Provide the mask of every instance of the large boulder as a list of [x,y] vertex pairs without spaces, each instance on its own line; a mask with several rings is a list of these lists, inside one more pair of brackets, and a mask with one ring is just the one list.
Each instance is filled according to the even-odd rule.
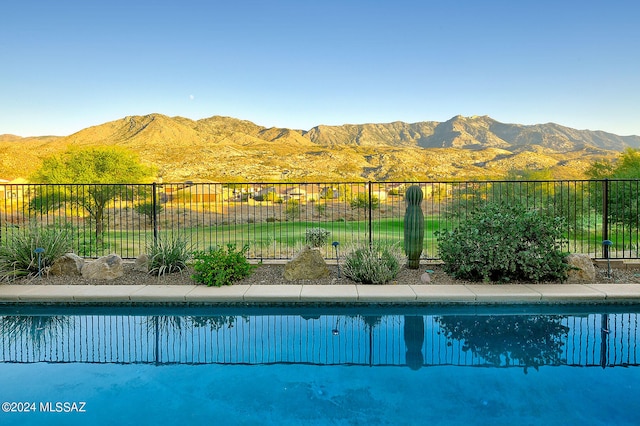
[[309,280],[323,278],[329,276],[330,272],[324,259],[318,249],[312,249],[308,247],[304,247],[296,256],[285,265],[284,272],[284,278],[289,281],[298,280]]
[[124,275],[123,262],[121,257],[116,254],[111,254],[106,256],[103,256],[93,261],[85,263],[84,267],[82,269],[82,276],[87,279],[102,280],[111,280],[120,277]]
[[79,276],[85,263],[85,260],[73,253],[66,253],[65,255],[55,261],[49,270],[49,273],[53,275],[72,276]]
[[566,257],[566,262],[569,264],[570,268],[568,272],[568,277],[567,282],[572,283],[593,282],[596,277],[596,273],[595,268],[591,259],[588,255],[582,254],[571,254]]

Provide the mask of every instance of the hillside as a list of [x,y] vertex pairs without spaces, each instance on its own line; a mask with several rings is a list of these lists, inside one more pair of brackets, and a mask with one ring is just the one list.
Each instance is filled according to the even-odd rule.
[[576,130],[555,124],[522,125],[501,123],[489,117],[455,117],[445,122],[394,123],[332,126],[317,126],[308,131],[280,128],[266,128],[245,120],[218,116],[199,120],[152,114],[144,116],[133,116],[87,128],[66,137],[40,137],[22,138],[12,135],[0,135],[0,179],[11,179],[28,176],[41,165],[42,158],[75,146],[118,145],[137,152],[144,162],[155,165],[163,181],[254,181],[287,179],[304,181],[367,180],[391,181],[501,178],[511,169],[550,169],[557,179],[582,178],[584,171],[593,160],[605,158],[612,159],[626,147],[640,148],[640,136],[621,136],[599,131]]

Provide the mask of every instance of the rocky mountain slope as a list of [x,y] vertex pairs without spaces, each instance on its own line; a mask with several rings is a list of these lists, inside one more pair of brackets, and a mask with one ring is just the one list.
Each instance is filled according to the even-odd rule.
[[28,176],[41,165],[42,158],[75,146],[119,145],[139,153],[142,160],[157,167],[160,176],[165,182],[196,181],[257,181],[286,180],[306,181],[367,180],[390,181],[501,178],[512,169],[549,169],[557,179],[584,177],[583,172],[594,159],[612,158],[627,147],[640,148],[640,136],[620,136],[598,131],[577,130],[554,124],[523,125],[501,123],[489,117],[455,117],[445,122],[394,123],[332,126],[317,126],[308,131],[280,128],[266,128],[245,120],[218,116],[199,120],[151,114],[144,116],[133,116],[87,128],[66,137],[21,138],[13,135],[0,135],[0,179],[11,179]]

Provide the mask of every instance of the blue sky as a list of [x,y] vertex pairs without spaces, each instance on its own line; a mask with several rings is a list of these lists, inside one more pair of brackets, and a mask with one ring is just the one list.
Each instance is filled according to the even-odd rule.
[[88,127],[127,116],[157,113],[194,119],[222,115],[245,119],[266,127],[278,126],[306,130],[320,124],[444,121],[456,115],[488,115],[501,122],[527,124],[552,122],[580,129],[601,130],[622,135],[640,135],[640,31],[638,7],[633,0],[600,2],[565,0],[512,1],[304,0],[295,1],[199,0],[166,1],[160,0],[6,0],[0,7],[0,134],[37,135],[67,135]]

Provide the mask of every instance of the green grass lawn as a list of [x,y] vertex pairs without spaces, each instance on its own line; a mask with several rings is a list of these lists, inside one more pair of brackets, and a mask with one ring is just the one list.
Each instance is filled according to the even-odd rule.
[[[331,232],[323,254],[328,258],[335,258],[335,250],[331,243],[337,240],[340,254],[359,243],[369,243],[369,220],[348,221],[337,220],[324,222],[316,221],[281,221],[187,227],[160,230],[158,234],[160,238],[169,233],[177,234],[192,244],[193,250],[200,250],[215,246],[234,244],[239,248],[249,244],[249,257],[259,259],[284,259],[291,258],[305,242],[306,229],[321,227]],[[103,235],[102,244],[98,242],[90,229],[74,228],[74,251],[82,256],[93,257],[110,253],[116,253],[125,258],[133,258],[146,251],[147,244],[153,241],[154,234],[152,229],[107,230]],[[587,222],[583,222],[580,229],[567,229],[565,235],[569,242],[567,251],[578,252],[600,255],[602,251],[602,240],[598,218],[594,216]],[[404,227],[402,218],[375,218],[371,222],[371,242],[385,245],[402,244],[404,237]],[[609,239],[614,242],[611,252],[612,257],[637,257],[638,245],[638,231],[613,226],[610,230]],[[427,258],[437,258],[437,241],[433,233],[438,230],[455,227],[456,222],[442,216],[425,216],[425,235],[423,256]],[[12,233],[22,232],[24,228],[3,225],[1,237],[3,243],[10,241]]]
[[[290,258],[305,242],[307,229],[321,227],[331,232],[327,245],[324,249],[325,256],[330,258],[336,256],[332,242],[336,241],[340,252],[360,243],[369,243],[369,220],[356,221],[308,222],[303,221],[247,223],[248,224],[192,227],[159,232],[160,239],[168,232],[177,234],[192,242],[194,250],[199,250],[214,246],[234,244],[238,247],[249,245],[251,258]],[[104,241],[109,250],[119,253],[125,253],[123,257],[134,257],[138,254],[144,252],[147,241],[153,241],[153,230],[149,229],[131,232],[111,231],[105,232]],[[404,227],[402,219],[377,219],[371,222],[372,243],[385,245],[402,244],[404,237]],[[434,233],[439,227],[440,223],[437,217],[427,217],[425,221],[425,257],[435,257],[437,243]]]

